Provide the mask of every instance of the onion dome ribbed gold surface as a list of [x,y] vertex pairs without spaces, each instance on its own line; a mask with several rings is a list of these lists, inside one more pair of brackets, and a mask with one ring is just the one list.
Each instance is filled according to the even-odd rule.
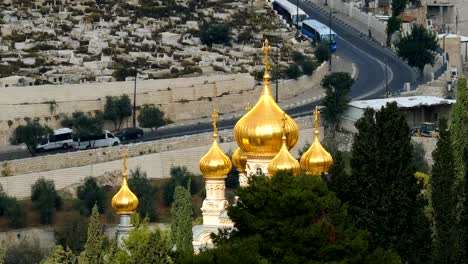
[[317,107],[315,113],[315,129],[314,142],[310,147],[303,155],[300,160],[300,164],[305,173],[309,175],[320,175],[323,173],[327,173],[329,169],[333,163],[333,159],[329,152],[327,152],[321,144],[319,140],[319,126],[318,122],[319,118],[319,112]]
[[[273,177],[278,171],[285,170],[291,170],[294,176],[299,175],[300,171],[300,165],[296,158],[294,158],[288,149],[287,144],[286,145],[287,140],[285,134],[282,137],[282,145],[280,150],[276,156],[270,161],[268,168],[268,173]],[[285,114],[283,120],[284,123],[286,121]]]
[[125,215],[131,214],[135,212],[137,208],[139,203],[138,199],[134,193],[130,189],[128,185],[127,178],[127,166],[126,159],[127,155],[124,147],[122,155],[123,157],[123,169],[124,167],[123,175],[123,179],[122,184],[120,190],[116,193],[112,199],[112,206],[117,214],[127,214]]
[[247,157],[245,156],[240,148],[237,148],[232,155],[232,162],[239,172],[244,173],[246,172]]
[[[282,124],[283,110],[277,104],[273,98],[270,85],[270,65],[268,59],[271,48],[266,39],[262,50],[265,54],[264,59],[265,69],[263,89],[260,97],[255,106],[236,123],[234,130],[234,135],[238,145],[247,156],[275,156],[280,150],[282,142]],[[286,144],[288,149],[294,147],[297,142],[299,135],[299,129],[295,121],[286,114],[286,119],[285,132],[287,140]]]
[[200,159],[199,164],[199,168],[201,172],[205,179],[211,178],[209,179],[225,178],[232,168],[232,164],[228,156],[225,155],[219,146],[217,140],[217,133],[216,120],[219,115],[215,112],[212,116],[214,120],[213,125],[214,126],[213,141],[212,145],[208,152]]

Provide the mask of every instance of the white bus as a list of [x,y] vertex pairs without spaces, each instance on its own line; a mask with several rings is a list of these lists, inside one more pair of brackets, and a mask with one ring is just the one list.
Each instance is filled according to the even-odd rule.
[[337,46],[336,41],[337,36],[336,33],[327,26],[315,20],[310,19],[308,20],[303,21],[302,25],[302,29],[301,31],[303,35],[316,42],[318,42],[327,41],[327,42],[331,41],[330,50],[332,51],[336,51]]
[[80,150],[85,149],[97,148],[104,147],[116,146],[121,144],[120,139],[112,134],[112,133],[106,130],[104,130],[101,134],[89,136],[89,137],[74,138],[75,143],[74,146]]
[[74,143],[72,137],[73,130],[69,128],[62,128],[55,130],[50,134],[42,138],[41,142],[36,147],[36,152],[40,152],[48,150],[58,149],[60,148],[65,149],[70,148],[74,146]]
[[280,15],[291,25],[296,25],[296,23],[299,23],[299,27],[301,25],[304,20],[308,19],[308,15],[301,9],[287,0],[273,0],[272,5],[274,10]]

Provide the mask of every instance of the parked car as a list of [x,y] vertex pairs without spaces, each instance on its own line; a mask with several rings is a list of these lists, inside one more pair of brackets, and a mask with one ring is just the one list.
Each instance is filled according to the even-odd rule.
[[65,149],[73,147],[74,143],[73,139],[72,138],[73,130],[69,128],[63,128],[55,130],[50,134],[44,137],[41,141],[41,143],[36,146],[36,151],[39,152],[56,149],[61,149],[59,148]]
[[126,128],[116,133],[116,136],[121,140],[125,140],[132,139],[141,138],[144,134],[143,130],[140,128]]
[[87,149],[103,147],[116,146],[121,144],[120,139],[112,134],[112,133],[106,130],[104,130],[101,134],[95,135],[89,137],[85,137],[77,138],[79,137],[74,137],[75,145],[76,148],[81,149]]

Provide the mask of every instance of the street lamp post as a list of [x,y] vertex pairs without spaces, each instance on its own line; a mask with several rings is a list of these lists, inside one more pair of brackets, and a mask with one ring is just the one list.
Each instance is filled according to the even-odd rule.
[[332,20],[332,10],[330,5],[329,18],[329,72],[333,71],[332,70],[332,32],[331,28]]
[[136,87],[137,81],[138,71],[135,67],[135,71],[134,88],[134,92],[133,109],[133,126],[135,129],[136,125],[136,89],[137,85]]

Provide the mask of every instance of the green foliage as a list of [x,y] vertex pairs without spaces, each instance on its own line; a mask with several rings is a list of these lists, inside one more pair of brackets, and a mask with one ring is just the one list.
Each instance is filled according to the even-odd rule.
[[61,121],[61,126],[66,127],[73,128],[75,135],[79,138],[89,138],[89,136],[96,135],[102,133],[104,120],[101,112],[96,113],[95,116],[91,116],[85,115],[83,112],[77,111],[73,113],[72,112],[72,116],[63,116],[63,119]]
[[31,198],[32,204],[35,209],[39,210],[40,214],[40,220],[42,224],[52,224],[53,220],[55,209],[60,209],[62,205],[62,200],[58,193],[55,189],[55,185],[53,181],[40,178],[36,182],[31,189]]
[[374,248],[378,247],[395,249],[406,263],[427,263],[431,260],[428,252],[431,252],[429,224],[423,210],[426,202],[421,195],[421,187],[414,176],[415,172],[414,168],[411,164],[413,147],[411,143],[410,129],[406,122],[404,114],[399,111],[396,103],[391,103],[377,112],[370,109],[366,110],[363,117],[357,121],[355,125],[358,131],[354,138],[352,149],[351,168],[351,175],[342,177],[340,185],[346,187],[341,191],[340,198],[349,204],[349,212],[359,227],[368,229],[370,246]]
[[3,264],[20,264],[39,263],[43,259],[44,255],[40,247],[38,239],[31,242],[26,240],[27,239],[23,239],[18,243],[8,244],[3,260]]
[[322,41],[317,47],[314,52],[315,57],[319,63],[323,63],[325,61],[329,60],[330,54],[330,46],[328,41]]
[[93,177],[86,177],[82,185],[78,186],[77,190],[78,206],[80,210],[80,213],[87,216],[90,215],[92,210],[94,206],[98,206],[97,207],[100,213],[104,212],[105,208],[105,192],[101,186],[100,187]]
[[425,157],[425,153],[426,153],[422,143],[419,143],[414,141],[412,142],[413,146],[413,151],[412,158],[413,156],[412,164],[416,170],[417,171],[425,173],[429,173],[429,169],[430,169]]
[[64,249],[61,245],[58,245],[54,246],[50,253],[48,257],[45,261],[41,262],[41,264],[76,264],[77,260],[75,256],[72,251],[68,248]]
[[149,180],[148,180],[146,172],[142,171],[140,167],[135,168],[137,169],[131,171],[130,176],[128,182],[130,188],[138,198],[139,202],[139,205],[137,209],[138,214],[148,217],[151,221],[155,221],[157,215],[156,213],[155,200],[154,196],[156,191]]
[[18,228],[23,227],[26,221],[26,213],[23,206],[20,204],[16,198],[10,197],[3,193],[0,193],[0,216],[3,216],[7,218],[11,227],[12,226],[14,228]]
[[188,256],[193,254],[193,247],[192,242],[193,238],[192,233],[192,203],[190,191],[190,181],[186,188],[179,186],[175,187],[174,200],[171,210],[172,221],[171,222],[171,242],[175,246],[177,253],[183,256]]
[[144,105],[140,112],[138,116],[138,121],[140,126],[144,128],[149,128],[153,129],[154,128],[158,129],[157,128],[166,124],[165,113],[157,107],[153,105]]
[[462,188],[463,194],[465,199],[463,199],[462,204],[462,210],[459,223],[460,229],[460,246],[462,250],[461,255],[462,255],[462,259],[467,260],[468,258],[468,203],[468,199],[465,197],[468,197],[468,148],[464,148],[463,158],[465,171],[464,172],[463,184]]
[[300,77],[303,74],[300,68],[297,64],[290,64],[287,69],[286,72],[286,74],[287,78],[292,79],[296,79]]
[[468,145],[468,101],[468,89],[467,82],[465,78],[459,78],[457,84],[457,94],[456,103],[453,105],[451,115],[451,123],[450,127],[451,141],[453,145],[454,156],[456,173],[459,179],[463,180],[466,168],[463,160],[464,154],[464,150]]
[[392,0],[392,14],[388,21],[387,22],[387,46],[390,47],[391,45],[391,41],[392,35],[396,32],[400,30],[402,22],[400,16],[403,13],[408,1],[409,0]]
[[366,232],[355,228],[349,220],[346,214],[346,209],[333,192],[329,191],[324,181],[319,177],[312,177],[303,175],[296,177],[287,172],[280,172],[273,177],[254,177],[248,187],[238,189],[237,194],[240,200],[237,205],[228,207],[228,214],[235,224],[235,228],[229,232],[222,232],[214,238],[217,248],[207,250],[195,257],[195,263],[345,263],[401,263],[397,255],[388,251],[375,251],[369,250]]
[[56,226],[54,232],[56,243],[60,244],[64,248],[68,248],[72,250],[74,254],[79,254],[84,249],[84,245],[87,239],[87,219],[77,213],[70,215],[69,219],[61,226]]
[[103,232],[103,228],[100,222],[99,218],[99,214],[97,206],[93,206],[92,213],[89,219],[88,229],[87,234],[87,239],[85,244],[84,249],[81,253],[78,259],[78,264],[102,264],[104,256],[104,248],[105,236]]
[[169,205],[173,202],[174,196],[175,186],[186,186],[191,179],[191,193],[197,193],[203,188],[203,184],[196,180],[197,176],[187,170],[186,166],[174,166],[176,167],[171,167],[170,172],[171,178],[168,184],[165,185],[163,190],[164,194],[164,201],[165,205]]
[[52,131],[49,127],[41,125],[38,119],[32,120],[34,121],[28,120],[26,125],[19,125],[14,131],[10,141],[13,145],[24,143],[27,147],[29,151],[33,154],[36,147],[42,138],[52,132]]
[[431,31],[422,25],[416,24],[412,28],[411,33],[403,35],[401,39],[396,43],[397,52],[399,56],[406,60],[410,66],[417,67],[420,71],[422,75],[424,68],[426,64],[434,65],[435,57],[438,47],[438,42],[436,34]]
[[235,188],[239,187],[239,172],[235,166],[233,166],[233,167],[229,173],[228,174],[225,181],[226,187],[226,188],[233,189],[237,189]]
[[208,24],[205,24],[201,26],[200,31],[200,39],[202,43],[210,47],[214,44],[220,44],[229,45],[231,41],[230,33],[230,29],[228,25],[224,24],[221,24],[212,23]]
[[125,94],[119,97],[117,96],[106,96],[106,102],[104,108],[104,119],[112,121],[116,130],[119,130],[122,124],[124,118],[131,116],[133,111],[130,99],[128,95]]
[[434,255],[433,259],[434,263],[459,263],[459,251],[457,223],[457,205],[456,182],[456,177],[454,167],[453,155],[450,138],[450,133],[447,126],[447,120],[442,117],[439,121],[439,136],[436,149],[432,154],[434,162],[432,167],[431,184],[432,208],[433,206],[435,227],[434,238]]
[[306,58],[302,63],[301,68],[302,66],[302,70],[305,75],[309,75],[309,76],[313,74],[313,73],[316,69],[317,68],[317,64],[311,59],[310,58]]
[[350,94],[351,88],[354,83],[354,81],[348,73],[342,72],[337,72],[326,75],[323,79],[321,83],[322,87],[326,90],[326,95],[322,104],[326,107],[323,111],[323,117],[326,123],[332,130],[332,132],[337,131],[339,128],[341,116],[342,117],[348,107],[348,103],[350,102]]
[[163,264],[167,264],[174,263],[171,258],[171,245],[168,233],[158,229],[149,230],[147,221],[144,220],[143,223],[135,223],[136,228],[130,231],[127,238],[124,240],[123,247],[117,250],[115,263],[124,264],[154,263]]

